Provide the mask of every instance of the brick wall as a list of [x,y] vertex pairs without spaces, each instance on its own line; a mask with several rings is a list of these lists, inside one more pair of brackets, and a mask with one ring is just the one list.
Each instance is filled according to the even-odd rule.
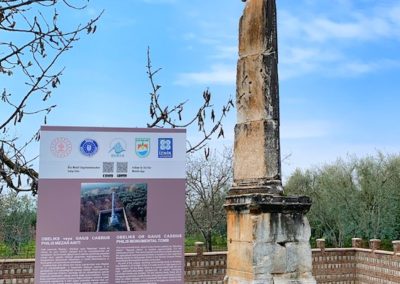
[[324,250],[316,249],[312,251],[313,265],[313,274],[318,284],[333,283],[341,283],[345,284],[349,283],[354,283],[356,276],[356,251],[353,249],[328,249]]
[[[364,249],[360,247],[361,242],[360,239],[354,239],[353,248],[325,248],[325,244],[322,239],[317,242],[318,248],[312,250],[313,262],[313,272],[318,284],[396,284],[400,283],[400,242],[394,242],[394,251],[391,252],[379,250],[379,240],[370,240],[370,249]],[[210,253],[203,253],[203,247],[199,242],[196,247],[196,253],[186,254],[185,257],[186,262],[185,267],[185,284],[222,284],[226,270],[226,252]],[[33,283],[34,260],[0,260],[0,284],[8,284]]]
[[34,259],[20,259],[16,260],[10,259],[8,260],[0,260],[0,284],[29,284],[34,283]]
[[362,240],[358,238],[353,238],[352,243],[352,248],[347,248],[325,249],[325,241],[322,239],[317,240],[318,249],[313,250],[313,272],[318,284],[326,283],[355,284],[353,283],[366,284],[396,284],[400,283],[400,241],[393,241],[393,252],[379,250],[380,246],[380,240],[376,239],[369,240],[369,249],[361,248]]
[[227,252],[211,252],[207,253],[203,252],[204,246],[202,242],[196,242],[195,245],[196,249],[196,253],[189,253],[185,254],[185,284],[223,284],[223,280],[226,272],[226,266]]
[[384,251],[375,251],[375,253],[372,253],[368,250],[363,251],[359,250],[356,256],[356,277],[357,283],[374,284],[396,284],[400,283],[400,254],[395,255],[391,253]]
[[382,251],[373,251],[369,249],[353,248],[349,249],[326,249],[323,253],[320,249],[313,250],[313,272],[318,284],[329,283],[337,283],[350,284],[354,283],[365,284],[396,284],[400,283],[400,255],[392,252]]

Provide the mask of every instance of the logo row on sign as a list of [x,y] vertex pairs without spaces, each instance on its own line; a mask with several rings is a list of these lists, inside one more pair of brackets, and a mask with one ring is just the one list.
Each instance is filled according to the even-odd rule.
[[[67,137],[57,137],[51,141],[50,149],[53,155],[58,158],[64,158],[70,155],[74,148],[72,143]],[[99,150],[99,143],[95,139],[87,138],[79,143],[79,147],[76,147],[82,155],[89,157],[95,156]],[[124,139],[116,138],[107,146],[108,154],[112,157],[124,157],[127,151],[127,143]],[[157,152],[158,158],[173,158],[173,138],[158,138],[158,146]],[[140,158],[145,158],[149,156],[151,152],[151,138],[135,138],[135,155]]]

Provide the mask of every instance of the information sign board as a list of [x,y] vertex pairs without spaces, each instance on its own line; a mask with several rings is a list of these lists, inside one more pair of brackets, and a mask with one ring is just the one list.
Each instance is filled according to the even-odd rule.
[[184,283],[184,258],[185,174],[185,130],[71,127],[42,126],[41,134],[39,172],[40,176],[39,185],[35,283],[94,283],[98,284],[167,283]]

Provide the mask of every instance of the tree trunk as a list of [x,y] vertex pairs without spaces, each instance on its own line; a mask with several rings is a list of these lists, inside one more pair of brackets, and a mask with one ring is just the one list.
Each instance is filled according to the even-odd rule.
[[207,231],[205,238],[205,244],[208,252],[212,252],[212,233],[211,231]]

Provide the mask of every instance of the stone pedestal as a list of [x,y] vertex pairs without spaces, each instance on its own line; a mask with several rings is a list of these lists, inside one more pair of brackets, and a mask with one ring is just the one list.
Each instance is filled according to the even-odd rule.
[[362,239],[360,238],[352,238],[352,247],[355,248],[362,248]]
[[305,214],[310,208],[311,203],[308,197],[291,197],[275,196],[268,194],[249,194],[251,195],[233,196],[228,197],[226,202],[228,235],[228,250],[226,283],[231,284],[312,284],[316,283],[311,273],[312,267],[311,249],[309,244],[310,232],[310,227]]
[[393,246],[393,250],[394,254],[400,254],[400,241],[398,240],[394,241],[392,241]]
[[369,242],[369,246],[372,251],[378,250],[380,249],[381,241],[380,239],[371,239]]
[[325,253],[325,248],[326,244],[325,239],[317,239],[316,242],[317,248],[319,248],[323,254],[324,251]]

